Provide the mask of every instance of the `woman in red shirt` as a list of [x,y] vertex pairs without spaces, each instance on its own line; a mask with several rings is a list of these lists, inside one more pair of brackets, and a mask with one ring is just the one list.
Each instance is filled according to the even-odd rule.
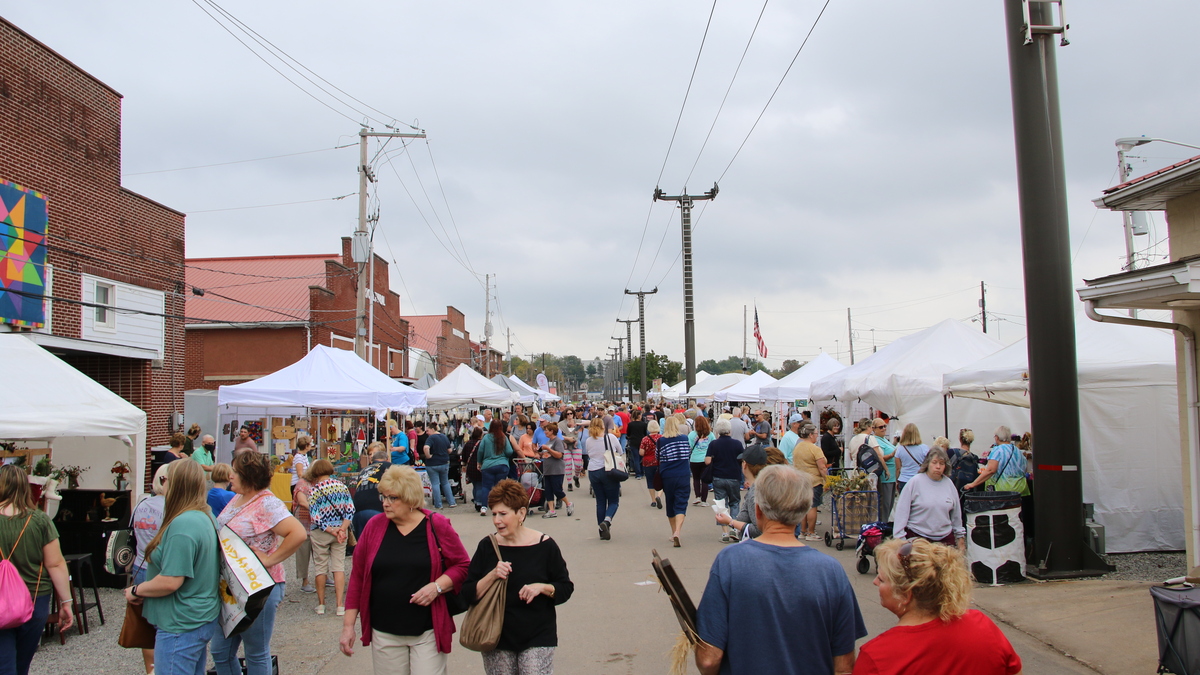
[[861,649],[853,671],[854,675],[918,673],[925,675],[1019,675],[1022,669],[1021,660],[999,628],[981,612],[969,609],[971,582],[965,562],[957,549],[919,539],[912,542],[894,539],[876,547],[875,554],[879,571],[874,583],[878,587],[881,605],[899,617],[898,625],[867,642]]

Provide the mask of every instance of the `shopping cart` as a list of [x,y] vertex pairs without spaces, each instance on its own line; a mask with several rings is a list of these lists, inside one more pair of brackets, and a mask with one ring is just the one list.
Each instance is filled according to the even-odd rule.
[[[839,551],[844,549],[846,538],[857,536],[864,524],[879,521],[879,496],[877,490],[852,490],[832,494],[829,501],[831,505],[831,521],[830,530],[825,533],[824,539],[826,546],[834,546]],[[833,541],[837,538],[836,547]]]
[[530,458],[518,458],[514,460],[517,473],[517,479],[526,490],[529,497],[529,510],[539,509],[545,511],[544,479],[541,460]]

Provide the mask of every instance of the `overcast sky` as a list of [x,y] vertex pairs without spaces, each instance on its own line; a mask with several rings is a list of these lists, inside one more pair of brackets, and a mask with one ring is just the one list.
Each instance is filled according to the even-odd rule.
[[[666,154],[712,4],[705,2],[435,2],[223,0],[220,6],[337,87],[382,112],[348,109],[272,61],[340,115],[276,74],[190,0],[47,0],[4,4],[3,15],[124,95],[123,166],[126,187],[188,213],[188,257],[336,252],[357,218],[356,192],[355,148],[184,171],[161,170],[310,151],[354,143],[362,112],[419,126],[430,136],[399,153],[394,140],[376,162],[380,255],[398,261],[391,278],[405,314],[463,310],[473,337],[482,335],[484,291],[475,274],[494,274],[501,315],[493,319],[498,347],[511,327],[514,351],[603,356],[637,306],[622,289],[660,288],[647,302],[647,348],[683,360],[679,211],[651,199],[657,182],[670,194],[704,192],[720,177],[720,195],[694,212],[698,360],[742,353],[742,304],[757,305],[773,368],[786,358],[809,359],[822,348],[848,363],[846,307],[853,308],[858,356],[913,330],[978,314],[979,281],[989,286],[990,330],[1006,343],[1023,336],[1024,304],[1003,0],[927,5],[880,0],[832,1],[754,133],[729,164],[824,4],[815,0],[770,1],[703,154],[701,149],[763,4],[757,0],[719,0],[673,146]],[[1115,138],[1143,134],[1200,145],[1194,40],[1200,7],[1194,0],[1093,1],[1068,3],[1071,46],[1058,49],[1075,280],[1118,272],[1125,253],[1119,213],[1096,210],[1090,201],[1116,182]],[[1195,154],[1184,148],[1154,142],[1137,150],[1135,175]],[[1163,215],[1157,212],[1142,248],[1166,238]],[[218,210],[308,200],[324,201],[256,209]]]

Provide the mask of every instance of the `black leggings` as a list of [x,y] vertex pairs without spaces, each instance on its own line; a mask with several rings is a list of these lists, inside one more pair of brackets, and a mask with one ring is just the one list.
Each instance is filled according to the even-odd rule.
[[703,481],[702,477],[706,464],[702,462],[701,463],[691,462],[690,465],[693,482],[693,491],[699,501],[707,501],[708,491],[708,485]]

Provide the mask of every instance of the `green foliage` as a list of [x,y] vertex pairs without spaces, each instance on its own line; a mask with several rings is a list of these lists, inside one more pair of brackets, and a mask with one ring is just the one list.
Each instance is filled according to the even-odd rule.
[[[655,379],[660,379],[669,386],[679,381],[682,377],[683,365],[679,362],[673,361],[666,355],[660,355],[652,351],[646,353],[647,387],[651,386]],[[629,376],[635,383],[640,381],[640,357],[635,357],[629,361],[628,370]]]
[[[707,359],[697,364],[697,370],[702,370],[714,375],[742,371],[742,358],[739,356],[731,356],[720,361],[712,359]],[[758,371],[769,371],[760,360],[747,358],[747,372],[752,373]]]
[[771,375],[777,379],[780,379],[792,373],[807,364],[807,362],[800,362],[794,359],[787,359],[783,361],[781,368],[775,371],[771,371]]

